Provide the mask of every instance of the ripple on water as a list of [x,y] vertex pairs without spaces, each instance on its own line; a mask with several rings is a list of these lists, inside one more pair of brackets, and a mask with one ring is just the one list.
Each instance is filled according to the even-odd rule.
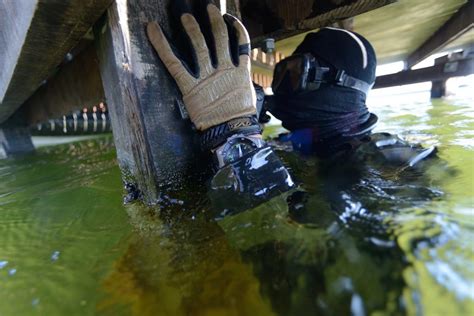
[[[424,177],[421,171],[371,170],[348,188],[329,190],[318,177],[318,162],[297,160],[292,167],[293,173],[301,170],[304,190],[290,217],[287,197],[279,197],[252,210],[233,216],[222,215],[219,222],[207,221],[208,206],[201,195],[197,207],[188,195],[200,195],[193,190],[178,192],[179,198],[163,195],[163,211],[160,215],[148,209],[131,206],[126,211],[122,205],[122,185],[112,145],[98,140],[47,148],[32,157],[0,162],[0,280],[0,315],[30,315],[34,309],[44,315],[91,314],[110,311],[114,314],[125,314],[131,310],[143,312],[157,311],[175,315],[226,311],[230,309],[250,311],[254,314],[304,315],[316,310],[323,314],[386,314],[467,315],[472,311],[474,274],[472,241],[474,237],[472,202],[472,162],[471,125],[474,109],[459,104],[406,102],[400,106],[374,107],[381,120],[379,130],[405,134],[410,140],[439,145],[440,155],[455,172],[429,170]],[[337,203],[328,203],[329,197],[337,199]],[[179,214],[165,214],[169,208]]]
[[110,140],[104,139],[41,149],[37,154],[13,160],[0,161],[0,255],[0,278],[2,282],[0,289],[0,315],[30,315],[33,307],[42,314],[53,315],[76,314],[94,314],[95,304],[80,304],[80,302],[96,302],[100,294],[100,277],[106,274],[117,254],[124,246],[119,241],[130,233],[130,229],[126,214],[122,205],[122,189],[119,171],[115,159],[115,152]]

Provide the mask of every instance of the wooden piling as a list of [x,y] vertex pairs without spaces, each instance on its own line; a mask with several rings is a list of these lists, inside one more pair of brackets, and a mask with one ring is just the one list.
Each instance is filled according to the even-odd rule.
[[35,150],[31,138],[30,132],[28,128],[20,114],[16,114],[7,121],[0,125],[0,159],[2,159],[18,155],[29,153]]
[[[445,97],[446,93],[446,85],[447,79],[444,79],[440,80],[434,80],[432,81],[431,94],[431,98],[440,98]],[[435,65],[438,65],[443,64],[449,61],[449,56],[443,56],[436,59],[435,60]]]
[[434,81],[432,82],[431,93],[431,98],[441,98],[445,96],[446,96],[446,80],[442,80],[440,81]]
[[168,16],[170,0],[138,0],[134,1],[116,0],[107,11],[106,17],[94,27],[94,32],[106,99],[109,107],[118,159],[127,186],[139,191],[145,203],[152,204],[158,200],[160,190],[179,187],[185,181],[189,180],[189,175],[199,173],[199,167],[207,162],[199,157],[200,150],[197,144],[196,134],[191,128],[190,122],[181,118],[178,105],[180,94],[173,80],[148,41],[145,30],[148,22],[157,21],[171,34]]

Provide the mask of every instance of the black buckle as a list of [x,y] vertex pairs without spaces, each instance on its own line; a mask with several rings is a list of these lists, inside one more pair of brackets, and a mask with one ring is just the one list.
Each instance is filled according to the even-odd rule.
[[321,84],[327,82],[325,78],[326,74],[330,72],[330,69],[327,67],[321,67],[314,59],[311,63],[311,64],[308,76],[307,84],[305,86],[308,90],[313,91],[319,89]]

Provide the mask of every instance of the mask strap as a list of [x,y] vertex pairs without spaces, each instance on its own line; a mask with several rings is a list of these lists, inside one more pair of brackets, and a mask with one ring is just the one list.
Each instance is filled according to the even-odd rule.
[[370,84],[364,81],[351,76],[347,75],[344,70],[337,70],[335,81],[336,85],[337,85],[354,89],[363,92],[367,97],[367,95],[369,91],[373,86],[373,82],[372,84]]

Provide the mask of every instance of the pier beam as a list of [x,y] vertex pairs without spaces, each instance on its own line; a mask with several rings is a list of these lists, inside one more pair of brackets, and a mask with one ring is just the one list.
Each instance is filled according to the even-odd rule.
[[375,84],[373,88],[374,89],[390,87],[404,85],[430,81],[433,82],[438,82],[445,81],[451,77],[464,76],[470,75],[474,73],[474,58],[470,57],[460,59],[452,59],[445,58],[443,62],[435,64],[434,66],[430,67],[413,70],[406,70],[396,73],[377,77]]
[[461,36],[474,26],[474,1],[470,0],[459,9],[451,18],[407,58],[405,66],[409,69],[431,55],[435,52],[440,50],[448,44]]
[[[381,7],[395,2],[398,0],[290,0],[276,0],[272,1],[264,0],[239,0],[239,6],[242,11],[242,17],[251,37],[253,47],[261,47],[265,39],[269,38],[273,38],[277,41],[329,25]],[[344,27],[350,27],[350,25],[344,25]]]
[[26,124],[32,125],[44,122],[50,119],[55,119],[71,113],[76,110],[79,110],[85,107],[90,108],[105,100],[104,94],[95,47],[92,41],[71,61],[65,64],[58,70],[56,74],[45,83],[24,103],[20,109],[25,119]]
[[110,4],[113,0],[78,0],[60,1],[26,0],[17,1],[7,0],[0,0],[0,124],[6,121],[41,85],[44,80],[49,78],[54,74],[68,52],[75,47]]
[[146,24],[151,21],[158,21],[170,35],[178,27],[171,28],[168,17],[170,0],[137,0],[133,1],[115,0],[107,11],[106,17],[94,27],[94,31],[101,75],[111,120],[119,164],[127,187],[137,191],[131,193],[142,198],[145,203],[152,204],[158,200],[160,191],[177,189],[184,182],[199,172],[206,163],[199,155],[201,151],[197,145],[196,133],[192,130],[190,122],[181,119],[178,102],[181,98],[177,87],[151,45],[146,34]]

